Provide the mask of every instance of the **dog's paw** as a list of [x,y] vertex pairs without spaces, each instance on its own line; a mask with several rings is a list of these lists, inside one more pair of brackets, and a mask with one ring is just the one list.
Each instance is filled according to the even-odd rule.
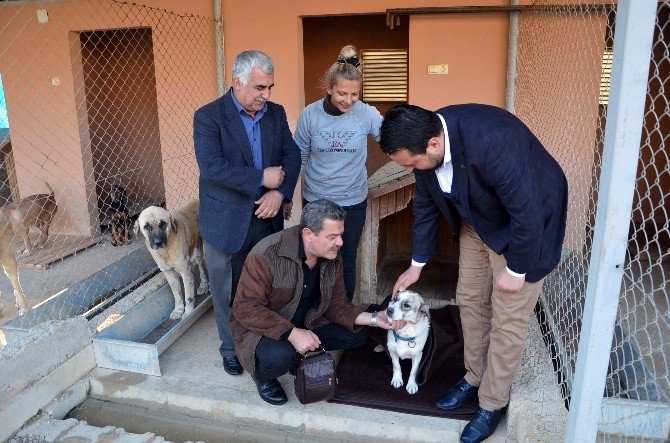
[[379,344],[377,345],[376,345],[373,351],[377,353],[379,352],[383,352],[385,349],[385,347],[383,345]]
[[408,381],[408,383],[406,387],[407,392],[410,394],[414,394],[418,392],[418,386],[416,382],[414,381]]
[[31,252],[26,249],[23,249],[19,250],[17,255],[20,257],[25,257],[29,255],[30,253]]
[[391,381],[392,386],[396,388],[403,386],[403,381],[401,376],[395,377],[397,376],[394,376]]
[[209,285],[207,284],[201,284],[197,291],[197,295],[204,295],[208,293],[209,291]]
[[181,308],[175,308],[170,315],[170,319],[174,320],[182,318],[182,315],[183,317],[185,311],[183,307]]

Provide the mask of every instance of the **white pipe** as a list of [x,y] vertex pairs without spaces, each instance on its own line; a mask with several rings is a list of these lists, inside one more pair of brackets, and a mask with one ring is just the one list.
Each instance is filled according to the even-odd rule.
[[220,97],[224,95],[226,91],[225,76],[224,42],[223,23],[221,0],[214,0],[214,11],[215,43],[217,90],[218,96]]
[[[506,108],[509,112],[514,113],[515,107],[515,92],[517,72],[518,43],[519,23],[519,12],[512,12],[510,15],[508,53],[507,84],[506,85]],[[517,6],[520,2],[517,0],[511,0],[510,4],[513,6]]]

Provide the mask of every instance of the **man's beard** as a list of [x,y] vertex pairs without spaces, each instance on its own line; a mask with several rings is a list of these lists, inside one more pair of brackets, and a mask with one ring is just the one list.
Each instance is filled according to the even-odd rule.
[[437,158],[433,157],[429,154],[428,155],[428,156],[431,161],[436,158],[436,161],[434,165],[426,170],[427,171],[433,172],[437,170],[443,166],[444,160],[444,154]]

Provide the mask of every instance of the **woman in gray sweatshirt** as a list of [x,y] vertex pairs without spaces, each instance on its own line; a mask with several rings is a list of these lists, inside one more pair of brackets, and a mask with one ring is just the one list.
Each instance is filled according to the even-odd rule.
[[301,112],[295,134],[295,140],[301,150],[304,175],[303,199],[307,202],[327,198],[346,209],[345,229],[341,251],[344,268],[344,275],[347,297],[352,300],[356,283],[356,257],[366,213],[368,190],[366,164],[368,134],[378,140],[382,116],[376,108],[359,101],[363,77],[361,64],[354,47],[349,45],[342,48],[337,60],[325,73],[324,84],[327,94],[325,98],[309,105]]

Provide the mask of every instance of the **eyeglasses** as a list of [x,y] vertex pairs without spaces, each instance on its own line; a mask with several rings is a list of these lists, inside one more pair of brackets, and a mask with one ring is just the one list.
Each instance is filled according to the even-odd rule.
[[351,56],[353,57],[346,58],[340,57],[337,62],[338,64],[342,64],[347,63],[355,67],[361,66],[360,65],[360,61],[358,57],[356,56]]

